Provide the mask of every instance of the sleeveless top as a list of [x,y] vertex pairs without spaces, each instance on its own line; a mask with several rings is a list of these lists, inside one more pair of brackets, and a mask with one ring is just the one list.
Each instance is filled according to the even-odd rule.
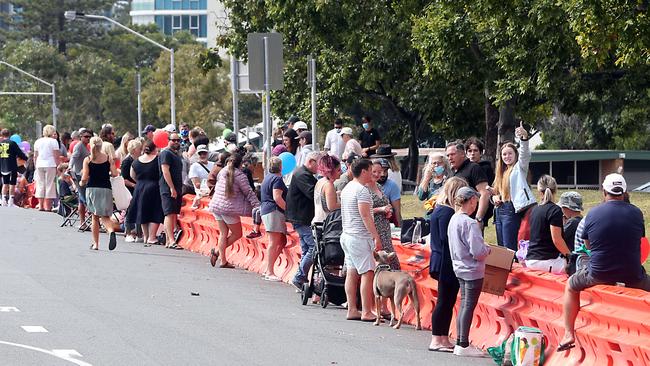
[[315,213],[313,218],[312,223],[323,222],[327,216],[330,212],[332,211],[328,209],[327,204],[326,197],[324,193],[325,183],[320,184],[320,189],[314,189],[314,195]]
[[110,164],[108,160],[106,162],[98,164],[90,161],[88,165],[89,169],[89,179],[87,185],[88,188],[104,188],[111,189],[110,176]]

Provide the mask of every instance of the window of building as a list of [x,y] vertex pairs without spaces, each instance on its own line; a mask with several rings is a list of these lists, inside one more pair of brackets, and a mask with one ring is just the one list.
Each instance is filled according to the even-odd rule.
[[189,29],[192,35],[193,35],[196,37],[200,36],[199,35],[199,17],[197,16],[190,16],[190,24]]
[[172,34],[177,31],[181,30],[182,29],[181,16],[172,16]]

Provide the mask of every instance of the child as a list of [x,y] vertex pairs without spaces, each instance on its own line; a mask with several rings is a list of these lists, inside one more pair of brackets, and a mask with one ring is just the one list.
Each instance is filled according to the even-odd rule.
[[485,356],[481,351],[469,346],[469,332],[474,310],[478,302],[482,287],[485,270],[485,260],[490,252],[489,248],[484,242],[478,222],[469,216],[477,209],[479,193],[470,187],[460,187],[456,193],[454,200],[456,207],[456,212],[451,218],[448,228],[448,238],[453,268],[460,285],[461,297],[461,305],[457,320],[457,330],[458,338],[453,353],[458,356],[479,357]]

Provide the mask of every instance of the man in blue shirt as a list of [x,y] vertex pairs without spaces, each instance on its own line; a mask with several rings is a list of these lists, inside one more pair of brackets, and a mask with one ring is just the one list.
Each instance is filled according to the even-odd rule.
[[386,159],[380,158],[373,160],[373,164],[381,165],[382,169],[382,175],[378,182],[384,194],[388,198],[393,209],[393,215],[394,219],[393,222],[396,227],[401,227],[402,218],[401,215],[401,189],[394,181],[388,178],[388,172],[390,165]]
[[585,244],[591,251],[589,262],[568,279],[565,291],[564,309],[565,335],[559,346],[557,351],[564,351],[575,347],[575,321],[578,314],[580,303],[580,291],[599,284],[614,285],[618,283],[624,283],[626,287],[642,289],[650,292],[650,278],[646,273],[640,262],[640,239],[645,236],[644,219],[641,210],[632,204],[625,202],[626,183],[624,177],[615,173],[607,176],[602,184],[605,202],[593,208],[585,219],[584,230],[582,234]]

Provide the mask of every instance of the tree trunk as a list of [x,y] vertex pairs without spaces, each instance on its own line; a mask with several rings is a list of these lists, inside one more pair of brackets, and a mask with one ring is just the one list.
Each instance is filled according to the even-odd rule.
[[408,122],[411,133],[409,144],[408,165],[408,169],[406,179],[416,182],[418,172],[419,164],[419,153],[418,140],[420,125],[417,120],[411,118]]
[[499,111],[497,107],[490,101],[488,89],[486,87],[484,94],[485,125],[486,126],[485,135],[485,151],[484,156],[493,163],[495,162],[498,148],[498,133]]
[[63,35],[65,28],[66,24],[66,20],[64,14],[64,1],[59,1],[60,8],[57,14],[58,35],[59,39],[57,39],[58,52],[62,54],[66,54],[67,48],[67,43]]
[[514,141],[515,119],[514,115],[513,102],[508,100],[499,110],[498,135],[498,142],[499,146],[504,143],[510,141],[510,142]]

